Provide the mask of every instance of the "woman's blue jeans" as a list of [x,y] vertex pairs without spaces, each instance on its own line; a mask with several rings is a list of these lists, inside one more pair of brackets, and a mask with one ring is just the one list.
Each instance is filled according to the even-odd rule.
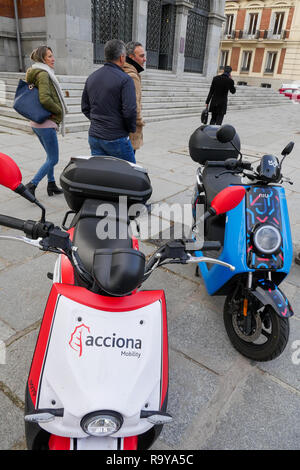
[[91,136],[89,136],[89,143],[91,151],[91,156],[111,156],[119,158],[130,162],[135,164],[136,162],[134,151],[129,137],[125,137],[110,141],[105,140]]
[[36,187],[40,181],[47,175],[48,182],[55,182],[54,171],[54,166],[58,163],[59,157],[59,149],[57,135],[57,131],[53,128],[31,128],[38,137],[42,145],[46,152],[47,157],[45,162],[38,171],[32,180],[32,182]]

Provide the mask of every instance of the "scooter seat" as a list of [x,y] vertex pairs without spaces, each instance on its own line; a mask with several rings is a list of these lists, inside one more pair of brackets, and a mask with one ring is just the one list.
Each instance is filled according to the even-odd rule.
[[78,248],[78,253],[85,268],[88,272],[92,273],[94,256],[95,251],[101,249],[119,249],[132,248],[132,239],[129,233],[129,219],[126,214],[123,218],[119,214],[119,208],[117,203],[109,203],[113,212],[109,215],[100,215],[98,209],[101,204],[108,204],[107,202],[92,200],[86,200],[82,208],[75,217],[72,224],[74,228],[73,244]]
[[[203,185],[206,195],[206,199],[207,203],[206,208],[210,207],[212,201],[217,194],[222,190],[227,187],[231,185],[237,185],[241,184],[241,177],[238,175],[233,175],[232,173],[228,173],[218,176],[222,172],[226,171],[223,162],[211,162],[207,162],[202,174],[202,181]],[[213,163],[213,165],[209,164]],[[216,164],[219,163],[219,165]]]

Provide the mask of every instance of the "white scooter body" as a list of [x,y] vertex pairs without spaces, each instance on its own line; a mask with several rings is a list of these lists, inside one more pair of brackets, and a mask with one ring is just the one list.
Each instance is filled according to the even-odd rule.
[[[116,439],[143,434],[154,426],[146,419],[140,417],[142,410],[160,411],[167,394],[168,378],[168,363],[166,309],[163,291],[140,291],[126,297],[116,298],[106,297],[92,293],[83,288],[57,282],[63,278],[61,268],[62,259],[58,258],[54,273],[54,283],[48,301],[28,381],[28,387],[35,410],[63,409],[63,416],[57,416],[49,422],[40,422],[39,426],[52,435],[70,438],[72,449],[72,439],[78,439],[76,448],[116,448]],[[91,412],[109,410],[120,413],[124,420],[120,430],[110,437],[98,438],[87,435],[83,430],[80,424],[83,417]]]

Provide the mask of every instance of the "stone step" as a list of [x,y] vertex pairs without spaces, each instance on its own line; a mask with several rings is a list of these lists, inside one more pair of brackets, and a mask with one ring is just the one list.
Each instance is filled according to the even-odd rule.
[[[163,109],[186,108],[190,108],[202,106],[202,109],[205,105],[205,100],[197,100],[188,102],[186,101],[180,102],[176,101],[172,102],[171,101],[167,102],[159,102],[143,103],[143,111],[154,109]],[[246,100],[241,99],[237,100],[228,101],[228,106],[247,106],[249,104]],[[260,106],[269,106],[269,100],[253,100],[251,104],[255,104]],[[272,104],[277,104],[273,102]],[[282,103],[277,103],[280,104]]]
[[[0,134],[3,133],[14,135],[24,135],[24,131],[11,128],[5,127],[0,125]],[[1,141],[1,137],[0,139]]]
[[[180,90],[178,91],[174,90],[170,91],[164,90],[146,91],[148,90],[143,89],[143,100],[146,102],[148,98],[159,97],[159,99],[163,99],[167,100],[169,97],[173,97],[177,98],[181,101],[182,100],[187,99],[195,97],[201,97],[205,96],[205,100],[208,94],[208,90],[194,91],[193,92],[189,91]],[[263,93],[240,93],[239,91],[233,96],[236,98],[241,97],[244,99],[259,99],[267,97],[272,100],[277,99],[282,101],[288,98],[278,93],[271,94]],[[68,105],[76,104],[81,102],[82,91],[78,90],[68,90],[68,97],[64,97]],[[8,88],[4,91],[0,89],[0,102],[8,101],[12,102],[7,105],[12,105],[14,98],[15,94],[15,90],[10,90],[10,87],[6,87]],[[231,96],[229,94],[229,99]]]
[[[167,110],[174,110],[175,113],[182,112],[185,108],[188,114],[195,110],[199,112],[203,110],[205,105],[205,96],[202,100],[198,98],[196,99],[182,99],[181,101],[175,98],[172,100],[169,99],[165,101],[161,100],[149,101],[151,102],[143,101],[143,114],[145,117],[153,114],[168,114]],[[274,105],[283,103],[275,100],[271,102],[266,99],[253,98],[250,102],[242,98],[234,97],[228,100],[228,107],[234,109],[245,107],[243,108],[254,106],[260,107]],[[66,117],[66,122],[82,122],[86,121],[86,117],[81,112],[81,104],[69,106],[69,112]],[[24,120],[26,120],[11,107],[4,106],[0,106],[0,115],[9,118]]]
[[[163,108],[159,107],[147,109],[143,109],[143,116],[146,118],[153,116],[161,115],[163,117],[167,116],[171,112],[174,114],[184,114],[188,115],[194,113],[200,114],[203,110],[205,106],[199,106],[199,103],[194,106],[188,107],[169,107]],[[254,108],[259,108],[268,106],[278,106],[278,103],[269,103],[262,102],[258,103],[252,103],[247,105],[247,109]],[[228,104],[228,111],[244,109],[246,105],[241,102],[240,103]]]
[[[197,81],[186,86],[186,82],[177,79],[172,81],[164,80],[162,81],[157,79],[153,80],[143,79],[143,91],[163,90],[170,91],[171,87],[173,92],[178,90],[188,92],[192,89],[197,89],[195,91],[208,90],[210,83],[206,81],[201,82]],[[60,77],[65,79],[61,81],[62,88],[69,91],[70,96],[79,96],[80,92],[83,88],[84,83],[71,82],[69,77]],[[256,94],[273,94],[278,92],[272,89],[264,89],[260,87],[253,87],[237,86],[238,93],[253,94],[254,90]],[[19,79],[5,78],[5,82],[0,89],[4,89],[8,92],[15,92]],[[0,84],[1,82],[1,76],[6,75],[0,72]]]
[[[163,104],[186,103],[188,107],[192,103],[205,103],[207,97],[207,93],[203,93],[199,94],[195,93],[191,94],[187,93],[175,94],[177,93],[169,93],[162,95],[158,93],[153,95],[152,92],[150,96],[144,92],[143,97],[143,108],[154,103],[159,103]],[[251,95],[253,96],[235,94],[237,95],[229,96],[228,102],[237,103],[242,102],[245,104],[253,102],[263,102],[267,104],[270,102],[279,104],[291,101],[282,95],[276,95],[270,96],[262,94],[263,95]],[[66,102],[70,113],[76,113],[81,111],[81,96],[76,96],[78,97],[66,98]],[[13,94],[4,94],[0,92],[0,106],[11,108],[13,107]]]
[[[200,86],[208,86],[208,80],[199,80],[198,78],[186,80],[183,80],[177,77],[161,77],[157,75],[150,76],[142,74],[142,82],[146,84],[151,84],[153,85],[160,84],[164,86],[174,85],[175,86],[182,86],[183,83],[188,83],[191,87],[191,85]],[[69,88],[78,89],[82,89],[86,81],[87,77],[80,77],[62,76],[58,75],[57,77],[63,89]],[[6,85],[17,86],[20,79],[25,79],[25,74],[14,74],[10,75],[2,72],[0,72],[0,81],[4,81],[8,84]]]
[[[200,116],[203,108],[196,110],[194,108],[190,110],[191,112],[186,113],[184,107],[181,112],[175,113],[172,109],[172,114],[162,114],[160,109],[157,113],[153,112],[150,116],[144,116],[145,122],[157,122],[165,120],[170,120],[181,119],[189,117],[199,117],[199,124],[200,122]],[[0,114],[0,129],[8,129],[8,132],[13,133],[25,133],[33,133],[29,125],[28,121],[20,119],[15,119],[3,117]],[[84,123],[82,120],[79,122],[66,122],[66,133],[84,132],[88,131],[90,125],[87,119]],[[237,106],[233,109],[240,110],[245,109],[245,106]],[[248,108],[258,108],[259,106],[253,104],[248,106]],[[268,106],[277,106],[271,104]]]
[[32,130],[30,126],[28,121],[22,119],[8,118],[7,117],[0,114],[0,126],[4,128],[17,129],[15,130],[22,131],[28,133],[32,133]]
[[72,123],[66,124],[65,129],[66,133],[74,133],[79,132],[88,131],[90,125],[88,121],[86,122]]
[[[210,84],[205,78],[195,74],[186,74],[180,79],[170,72],[160,72],[148,70],[143,73],[143,115],[146,122],[151,122],[195,116],[199,116],[204,108]],[[12,107],[15,91],[20,78],[24,78],[24,74],[1,72],[0,77],[0,127],[10,129],[14,132],[32,132],[28,121],[14,111]],[[65,98],[70,113],[66,116],[66,132],[78,132],[88,130],[90,123],[81,112],[81,98],[86,76],[58,76],[62,89],[68,92],[68,97]],[[281,105],[290,102],[276,90],[253,87],[237,86],[237,95],[229,95],[228,106],[229,110]]]
[[[176,95],[172,96],[153,96],[143,95],[143,107],[147,103],[152,103],[157,102],[161,103],[180,102],[186,103],[193,102],[205,101],[207,97],[207,94],[197,95],[192,96],[188,94],[189,95],[179,96]],[[259,101],[263,100],[266,102],[272,101],[272,102],[276,101],[279,103],[281,103],[287,99],[283,100],[279,97],[271,97],[273,98],[262,96],[263,97],[258,96],[254,96],[250,98],[243,96],[235,95],[228,98],[229,103],[231,101],[237,102],[242,100],[243,102],[254,101]]]

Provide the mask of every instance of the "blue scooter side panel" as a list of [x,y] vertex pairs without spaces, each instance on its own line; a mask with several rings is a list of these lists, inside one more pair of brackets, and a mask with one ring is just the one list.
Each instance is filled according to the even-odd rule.
[[[236,274],[252,271],[248,268],[246,258],[246,234],[245,211],[245,200],[243,200],[236,208],[227,213],[225,228],[224,246],[219,258],[220,260],[234,265],[236,269],[233,272],[219,265],[214,265],[208,270],[206,263],[199,263],[199,268],[201,272],[208,294],[212,295],[216,292]],[[203,253],[201,251],[196,252],[196,256],[203,256]]]
[[[235,271],[232,271],[219,265],[213,265],[210,270],[205,263],[199,263],[199,268],[201,272],[208,294],[213,295],[221,289],[232,277],[243,273],[254,272],[258,270],[248,266],[247,261],[247,241],[246,198],[244,198],[242,202],[234,209],[227,213],[225,229],[224,246],[219,259],[235,266]],[[282,254],[283,262],[282,267],[275,271],[288,274],[291,266],[293,253],[291,233],[287,206],[284,188],[275,186],[270,188],[277,194],[279,206],[278,209],[281,213]],[[245,186],[246,190],[253,190],[254,186]],[[200,250],[196,255],[203,256],[203,254]],[[266,189],[262,188],[263,192]]]

